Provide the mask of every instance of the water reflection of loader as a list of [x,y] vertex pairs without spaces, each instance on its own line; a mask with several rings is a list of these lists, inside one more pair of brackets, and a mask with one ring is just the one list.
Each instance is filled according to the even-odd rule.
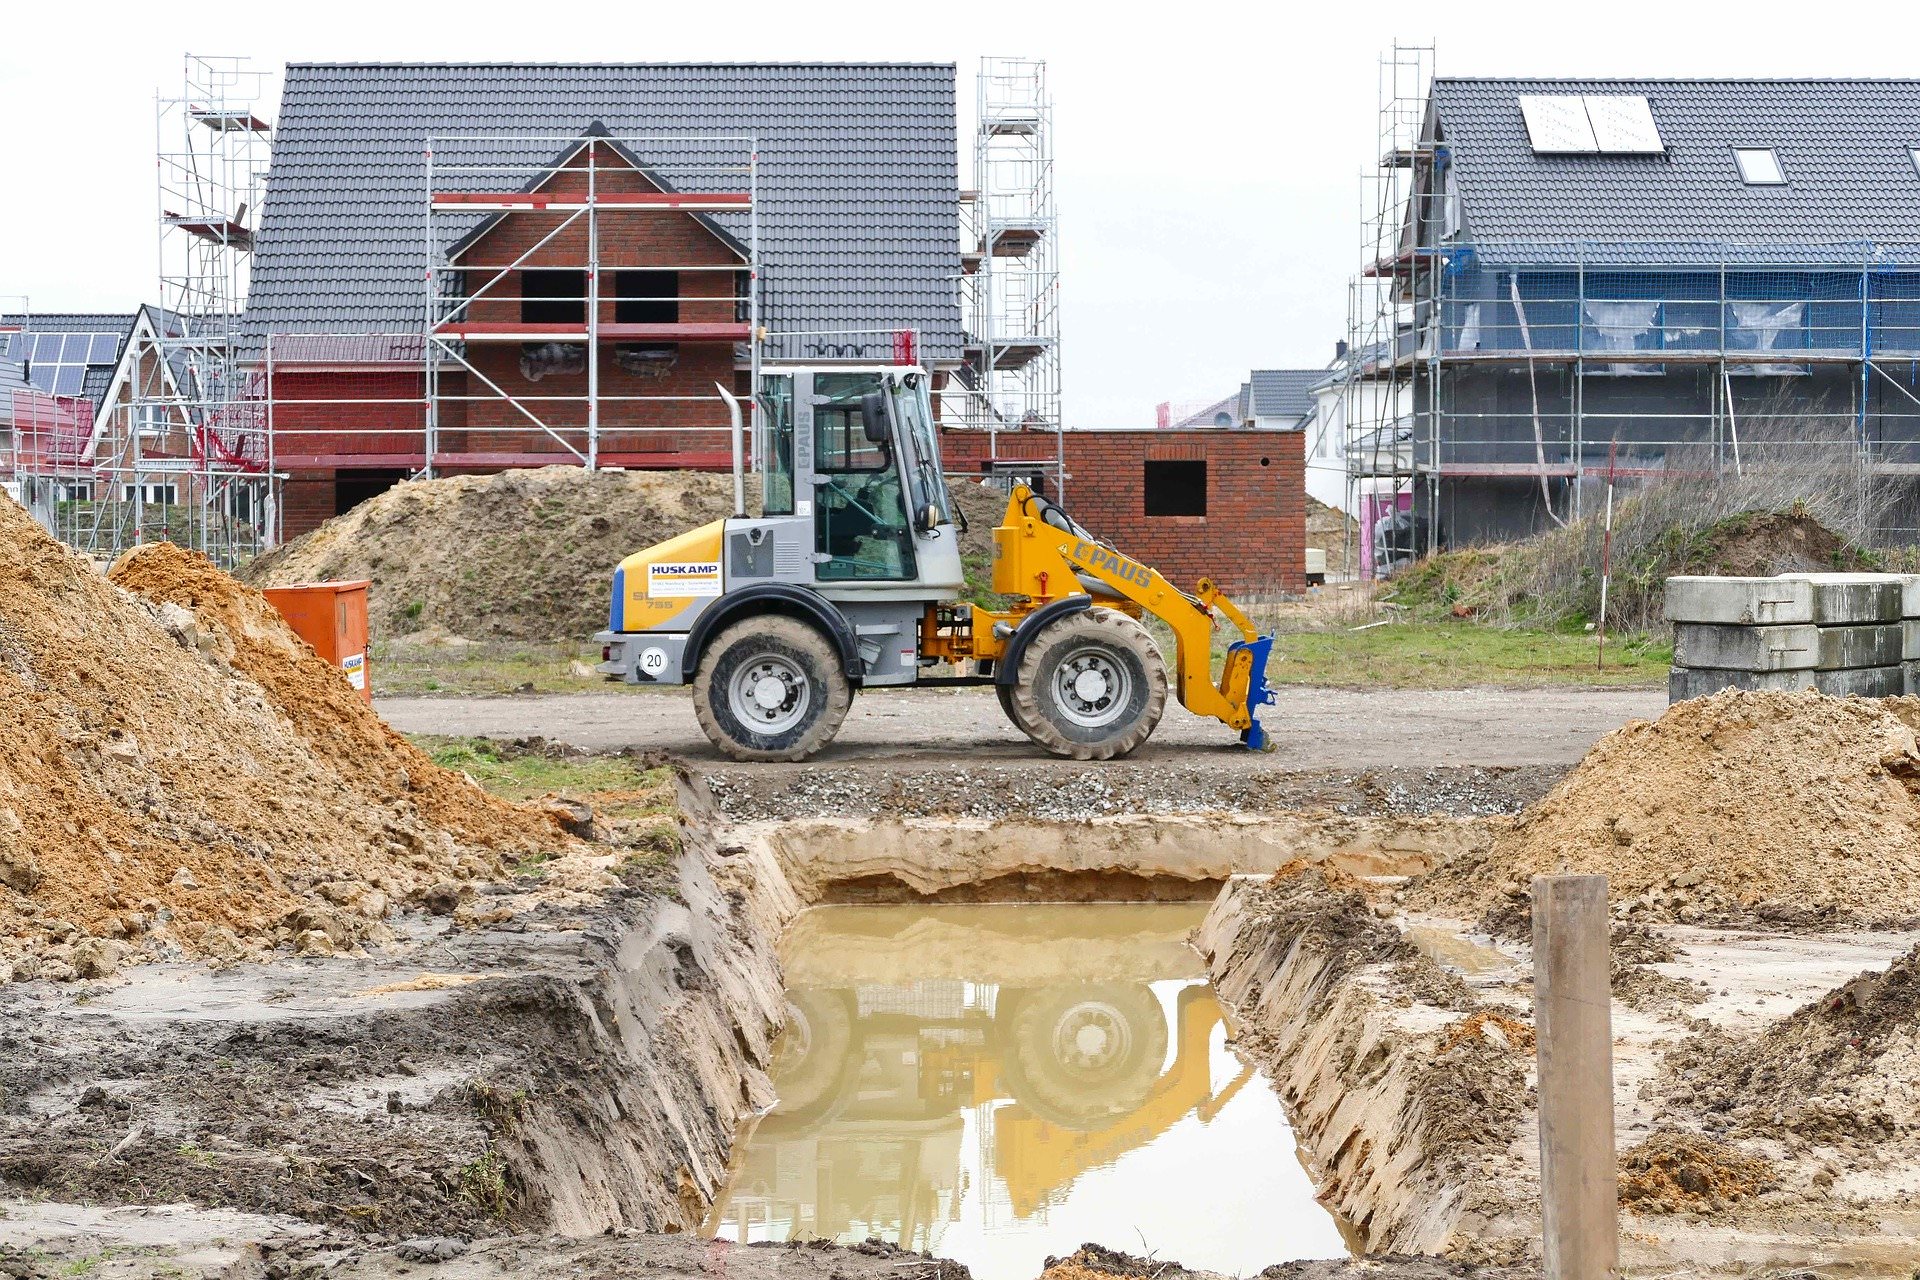
[[726,1214],[780,1221],[788,1238],[883,1236],[917,1248],[932,1247],[944,1223],[957,1217],[964,1193],[962,1110],[979,1109],[986,1166],[1004,1183],[1014,1215],[1027,1218],[1064,1193],[1078,1176],[1152,1140],[1190,1113],[1208,1122],[1251,1076],[1244,1068],[1217,1094],[1212,1087],[1210,1042],[1221,1008],[1204,984],[1187,986],[1176,995],[1176,1053],[1167,1066],[1168,1023],[1159,999],[1145,983],[1092,983],[1027,990],[934,981],[897,986],[791,990],[790,1022],[775,1071],[782,1102],[759,1123]]

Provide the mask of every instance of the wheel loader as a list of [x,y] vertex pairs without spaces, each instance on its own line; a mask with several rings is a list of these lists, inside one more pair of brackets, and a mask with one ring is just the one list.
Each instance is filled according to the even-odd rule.
[[[961,600],[964,579],[955,513],[944,481],[927,372],[911,366],[785,368],[764,374],[754,416],[761,514],[748,515],[742,405],[722,387],[732,418],[734,514],[628,556],[615,568],[599,672],[630,683],[690,684],[699,725],[719,750],[740,761],[802,761],[833,741],[855,693],[927,685],[992,684],[1008,720],[1049,753],[1082,761],[1122,757],[1149,739],[1164,711],[1170,681],[1161,653],[1141,620],[1150,615],[1168,624],[1175,641],[1173,692],[1189,711],[1223,721],[1251,749],[1269,748],[1257,711],[1274,700],[1264,677],[1272,644],[1209,579],[1189,593],[1097,538],[1046,497],[1016,483],[993,537],[992,590],[1012,603],[994,609]],[[1214,626],[1222,618],[1237,631],[1217,682],[1211,672]]]

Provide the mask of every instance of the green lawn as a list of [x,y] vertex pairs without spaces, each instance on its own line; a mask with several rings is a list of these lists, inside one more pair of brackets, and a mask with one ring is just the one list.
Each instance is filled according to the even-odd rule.
[[375,643],[369,660],[376,695],[552,693],[609,690],[637,691],[646,687],[608,681],[590,669],[601,659],[599,646],[583,643],[550,644],[490,643],[443,647]]
[[1359,629],[1336,628],[1280,633],[1268,673],[1272,684],[1407,688],[1443,688],[1488,685],[1514,687],[1572,684],[1656,687],[1664,684],[1672,656],[1671,644],[1640,637],[1609,638],[1604,667],[1596,667],[1597,640],[1593,634],[1505,628],[1472,622],[1388,622]]
[[[523,749],[489,739],[415,735],[410,739],[442,767],[467,773],[486,790],[508,800],[525,800],[553,793],[577,797],[613,792],[639,803],[642,811],[656,805],[659,812],[668,812],[673,804],[669,769],[628,756],[551,754]],[[627,807],[620,808],[623,815],[635,816]]]

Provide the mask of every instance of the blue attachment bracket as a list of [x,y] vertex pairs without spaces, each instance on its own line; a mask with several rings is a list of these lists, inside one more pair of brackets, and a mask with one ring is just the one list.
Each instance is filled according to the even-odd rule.
[[1275,636],[1265,635],[1250,641],[1236,641],[1230,644],[1228,650],[1230,662],[1233,653],[1244,650],[1250,653],[1252,659],[1249,677],[1247,704],[1252,723],[1240,735],[1241,743],[1250,749],[1265,752],[1273,750],[1275,746],[1259,721],[1258,714],[1261,707],[1276,704],[1277,696],[1267,683],[1267,668]]

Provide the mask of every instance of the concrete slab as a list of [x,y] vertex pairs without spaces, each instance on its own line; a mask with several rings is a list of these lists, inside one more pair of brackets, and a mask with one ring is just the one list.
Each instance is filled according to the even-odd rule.
[[1686,668],[1768,672],[1812,669],[1820,664],[1821,629],[1812,625],[1748,626],[1690,623],[1674,624],[1674,666]]
[[1757,690],[1804,691],[1815,687],[1816,672],[1808,670],[1756,672],[1717,668],[1702,669],[1675,667],[1669,673],[1669,704],[1707,695],[1726,689]]
[[1729,577],[1677,576],[1666,579],[1665,616],[1669,622],[1745,626],[1814,623],[1814,584],[1771,577]]
[[1920,618],[1907,618],[1902,621],[1903,639],[1902,658],[1909,661],[1920,659]]
[[1885,666],[1814,672],[1815,686],[1820,692],[1834,696],[1884,697],[1901,695],[1905,690],[1906,668],[1902,665]]
[[1920,619],[1920,574],[1902,574],[1902,612],[1904,618]]
[[1818,627],[1818,669],[1831,671],[1844,669],[1897,666],[1903,659],[1904,632],[1902,624],[1888,624]]
[[1908,696],[1920,696],[1920,661],[1907,661],[1902,663],[1902,669],[1904,673],[1904,693]]
[[1897,622],[1903,618],[1903,575],[1855,573],[1810,573],[1781,575],[1783,581],[1812,583],[1814,592],[1812,621],[1824,626]]

